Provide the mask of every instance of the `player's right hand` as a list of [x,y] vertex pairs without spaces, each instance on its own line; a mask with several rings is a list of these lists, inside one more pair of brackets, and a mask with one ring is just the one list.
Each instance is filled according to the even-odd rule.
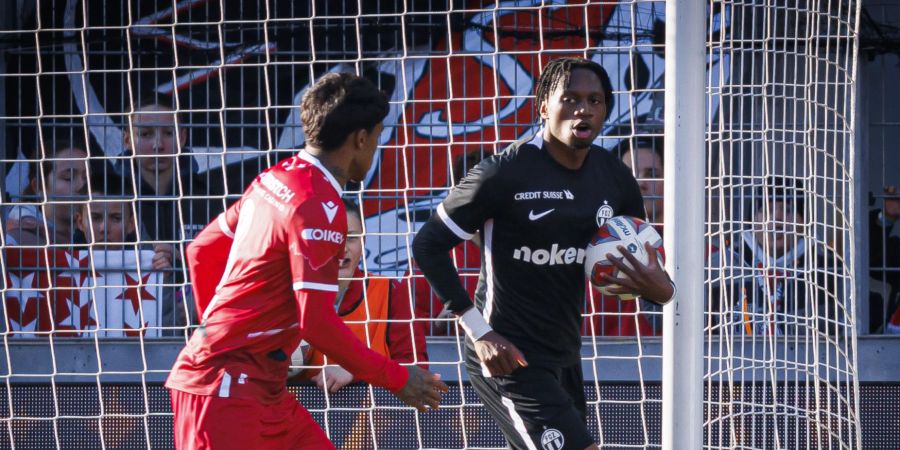
[[501,376],[508,375],[520,367],[527,367],[528,364],[520,350],[513,344],[501,335],[494,331],[490,331],[474,342],[474,348],[479,358],[488,369],[491,376]]
[[442,395],[450,390],[444,382],[440,381],[440,375],[431,372],[413,365],[411,366],[406,366],[409,376],[407,382],[403,388],[395,394],[398,398],[408,405],[415,407],[420,412],[426,412],[430,409],[434,409],[438,408]]

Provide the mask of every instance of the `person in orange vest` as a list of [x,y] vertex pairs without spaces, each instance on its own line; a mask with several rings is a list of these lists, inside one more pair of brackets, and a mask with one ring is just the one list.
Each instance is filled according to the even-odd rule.
[[[423,368],[427,368],[427,356],[424,333],[425,322],[413,322],[408,280],[399,280],[368,274],[359,267],[364,248],[362,239],[363,231],[362,218],[359,206],[350,200],[344,199],[347,216],[348,232],[344,254],[340,261],[339,281],[335,307],[339,315],[359,339],[375,351],[401,363],[414,363]],[[354,381],[352,374],[338,365],[327,364],[324,355],[313,347],[306,351],[303,366],[313,366],[299,374],[299,379],[311,379],[320,387],[333,393]]]

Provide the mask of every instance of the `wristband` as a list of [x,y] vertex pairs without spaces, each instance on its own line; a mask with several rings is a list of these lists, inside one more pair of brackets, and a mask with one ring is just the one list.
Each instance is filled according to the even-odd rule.
[[473,341],[479,339],[492,330],[492,329],[485,319],[475,307],[471,307],[459,318],[459,322],[465,332]]

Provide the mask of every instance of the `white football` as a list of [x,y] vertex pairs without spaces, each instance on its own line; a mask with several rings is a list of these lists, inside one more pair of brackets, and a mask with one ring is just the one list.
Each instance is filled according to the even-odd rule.
[[[585,273],[592,285],[605,295],[616,296],[609,289],[620,287],[616,284],[608,284],[601,278],[602,274],[608,274],[613,277],[626,279],[627,275],[621,271],[607,259],[607,253],[617,257],[623,257],[618,247],[623,245],[641,264],[648,265],[649,259],[644,243],[649,242],[656,250],[656,255],[660,265],[664,265],[665,255],[661,237],[654,227],[640,219],[628,216],[617,216],[609,219],[598,230],[588,245],[585,252]],[[635,295],[627,294],[618,294],[619,298],[625,300],[635,299]],[[622,260],[628,267],[632,267],[627,258]]]

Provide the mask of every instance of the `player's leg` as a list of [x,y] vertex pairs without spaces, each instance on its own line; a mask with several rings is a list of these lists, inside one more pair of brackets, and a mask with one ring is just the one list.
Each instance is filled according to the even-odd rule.
[[559,383],[563,389],[567,392],[572,401],[573,405],[580,415],[582,422],[587,423],[587,406],[584,391],[584,378],[581,363],[579,362],[569,367],[561,369],[560,374]]
[[335,448],[322,429],[307,410],[299,403],[294,395],[286,391],[283,395],[281,401],[264,416],[264,437],[267,441],[265,448],[278,448],[299,450],[303,449],[310,450],[326,450]]
[[214,396],[196,395],[170,389],[174,418],[174,428],[175,448],[180,450],[231,449],[263,448],[259,421],[248,419],[260,416],[265,409],[262,404],[253,400],[243,399],[222,398]]
[[[563,388],[569,394],[573,401],[573,404],[580,415],[583,423],[587,424],[587,406],[584,391],[584,380],[582,367],[580,361],[569,368],[564,368],[561,372],[560,381]],[[593,442],[584,450],[598,450],[599,446]]]
[[518,429],[514,419],[510,416],[503,402],[503,398],[501,392],[494,379],[484,377],[479,373],[469,370],[469,376],[470,382],[476,393],[495,422],[500,429],[509,444],[509,448],[517,450],[522,449],[527,449],[528,447],[518,446],[519,442],[515,439],[510,437],[523,431]]
[[584,408],[579,409],[561,382],[562,371],[558,369],[550,369],[531,366],[518,369],[511,375],[504,377],[484,377],[480,370],[468,369],[471,383],[488,410],[497,423],[512,448],[526,450],[557,450],[572,448],[578,449],[589,448],[595,444],[587,429],[584,419]]

